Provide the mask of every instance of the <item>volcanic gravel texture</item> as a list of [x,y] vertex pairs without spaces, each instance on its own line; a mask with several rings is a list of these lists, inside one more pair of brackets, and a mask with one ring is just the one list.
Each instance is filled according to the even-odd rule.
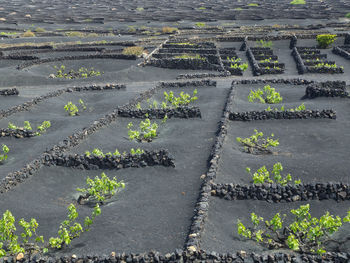
[[[342,243],[339,247],[332,243],[326,246],[329,253],[323,257],[281,249],[271,250],[238,236],[236,223],[238,219],[248,224],[251,211],[267,219],[276,212],[285,213],[303,204],[310,204],[312,216],[320,216],[327,211],[343,217],[350,208],[349,153],[350,137],[349,96],[350,60],[341,53],[332,51],[334,46],[349,52],[349,21],[344,18],[350,7],[346,0],[307,0],[307,5],[292,5],[286,0],[277,2],[270,0],[259,1],[255,6],[243,1],[177,1],[173,2],[151,1],[40,1],[18,0],[0,8],[0,134],[0,146],[5,143],[10,149],[7,160],[0,164],[0,215],[9,209],[16,218],[36,218],[39,224],[38,233],[47,239],[56,235],[60,224],[66,217],[68,204],[72,203],[77,206],[80,222],[92,212],[92,206],[77,204],[79,194],[76,188],[85,186],[87,177],[93,178],[103,172],[124,182],[126,187],[101,206],[102,213],[89,230],[63,249],[51,251],[46,255],[36,255],[26,262],[146,262],[322,262],[350,262],[349,225],[345,223],[334,237]],[[298,186],[291,184],[284,187],[274,184],[254,185],[246,167],[253,172],[265,165],[269,171],[276,162],[281,162],[285,172],[303,183]],[[272,154],[250,154],[236,141],[236,137],[249,137],[256,129],[267,136],[273,133],[280,145],[272,149]],[[137,127],[147,116],[159,125],[157,136],[150,142],[129,141],[127,124]],[[268,84],[281,94],[283,101],[277,104],[265,104],[247,101],[249,93]],[[130,153],[130,149],[144,149],[149,154],[164,154],[164,159],[126,155],[120,160],[116,157],[90,158],[83,154],[96,148],[106,152]],[[183,92],[192,95],[196,88],[198,99],[185,107],[161,109],[165,91],[178,96]],[[56,68],[62,66],[77,71],[83,67],[100,71],[101,76],[66,79],[55,76]],[[343,75],[304,70],[318,62],[308,60],[317,57],[343,66]],[[32,132],[7,130],[9,122],[21,127],[28,120],[34,129],[45,120],[51,121],[51,127],[40,136],[25,136]],[[337,40],[328,49],[318,49],[315,36],[322,33],[337,33]],[[70,116],[63,108],[69,101],[78,105],[81,98],[87,109],[79,108],[78,116]],[[141,46],[146,50],[139,56],[122,55],[124,47]],[[277,66],[283,71],[256,76],[256,65],[262,68]],[[273,112],[279,112],[282,106],[288,111],[284,118],[265,118],[269,106]],[[330,83],[323,85],[319,83],[338,80],[345,81],[345,87],[334,89]],[[269,49],[257,49],[259,39],[273,42]],[[306,105],[306,112],[289,112],[302,104]],[[177,27],[173,33],[162,32],[164,26]],[[273,64],[259,61],[270,57],[280,62]],[[29,29],[35,33],[35,38],[21,35]],[[232,118],[233,114],[249,117],[249,121]],[[244,63],[249,63],[248,70],[234,68]],[[247,49],[254,53],[255,62],[247,56]],[[300,54],[300,60],[292,56],[292,48]],[[13,256],[0,261],[13,263]],[[166,122],[161,122],[166,112],[169,116]]]

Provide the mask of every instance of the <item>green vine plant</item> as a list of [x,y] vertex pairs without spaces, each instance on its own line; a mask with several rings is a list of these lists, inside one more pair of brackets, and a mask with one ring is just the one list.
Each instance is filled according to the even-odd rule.
[[[288,172],[288,174],[284,176],[280,173],[283,171],[283,167],[281,163],[280,162],[273,164],[273,168],[271,172],[267,170],[266,166],[263,166],[256,171],[256,172],[252,174],[250,169],[248,166],[246,169],[247,173],[251,175],[254,184],[273,183],[279,184],[280,185],[285,186],[290,182],[292,181],[292,177]],[[300,179],[298,180],[294,180],[294,184],[297,185],[301,184],[301,180]]]
[[[29,121],[24,121],[24,123],[23,127],[21,127],[17,126],[10,122],[8,124],[8,129],[15,130],[20,130],[31,131],[33,130],[31,125]],[[36,136],[40,136],[44,133],[45,133],[47,129],[51,127],[51,122],[49,121],[43,121],[42,124],[37,126],[37,130],[35,133]]]
[[248,153],[255,154],[262,154],[260,153],[267,154],[271,154],[272,152],[271,147],[276,147],[280,144],[279,143],[278,139],[274,140],[274,136],[273,132],[270,136],[271,137],[263,138],[263,132],[258,132],[257,128],[253,131],[256,132],[248,138],[244,138],[238,137],[236,138],[237,142],[238,142],[244,146],[244,150]]
[[249,95],[248,96],[248,100],[249,102],[253,102],[257,100],[261,103],[266,104],[264,103],[273,104],[281,103],[283,100],[283,99],[278,91],[277,93],[274,87],[273,89],[270,85],[266,85],[263,89],[260,89],[260,88],[255,91],[253,91],[251,90]]
[[97,176],[93,179],[87,177],[86,184],[89,186],[86,188],[77,188],[77,190],[83,194],[79,196],[78,201],[79,204],[83,204],[85,202],[98,203],[103,206],[105,200],[112,198],[116,194],[118,190],[125,188],[125,184],[122,180],[118,182],[116,177],[113,177],[113,179],[109,179],[109,178],[105,173],[101,173],[101,179]]
[[256,44],[256,46],[259,47],[272,48],[273,44],[273,42],[271,41],[260,40],[258,41],[257,39]]
[[73,70],[75,69],[70,69],[67,73],[66,68],[64,65],[62,65],[58,68],[57,66],[53,66],[56,71],[56,73],[51,75],[50,76],[54,78],[74,79],[77,78],[85,78],[97,76],[99,76],[104,73],[103,72],[97,71],[94,70],[94,68],[88,69],[84,67],[79,68],[78,71]]
[[[69,116],[78,116],[79,114],[79,110],[78,106],[74,104],[70,101],[64,106],[65,111],[68,112]],[[80,107],[82,111],[86,110],[87,108],[83,100],[81,99],[79,99],[78,104]]]
[[279,63],[279,61],[277,60],[272,60],[271,56],[270,58],[267,58],[259,61],[259,63]]
[[255,241],[271,249],[276,249],[285,248],[302,253],[316,253],[320,255],[326,253],[325,245],[330,242],[341,244],[341,242],[331,239],[331,235],[338,231],[343,224],[344,223],[350,223],[350,209],[343,219],[338,216],[334,216],[327,212],[319,218],[315,217],[312,217],[309,211],[311,205],[307,204],[306,205],[302,205],[297,209],[292,209],[291,213],[294,217],[294,219],[290,225],[286,226],[284,223],[286,215],[281,216],[280,213],[276,213],[271,220],[264,221],[264,218],[256,215],[255,213],[251,213],[251,221],[253,225],[252,227],[246,227],[239,219],[237,224],[238,234],[244,237]]
[[[182,90],[179,95],[180,96],[176,96],[173,91],[168,92],[164,92],[164,101],[160,102],[156,101],[158,100],[154,100],[151,102],[148,98],[147,102],[150,109],[156,109],[160,108],[164,109],[171,108],[177,108],[183,106],[187,106],[192,103],[198,99],[197,95],[198,93],[197,89],[196,88],[193,92],[192,96],[188,93],[184,93]],[[136,103],[136,109],[141,110],[142,108],[140,103]],[[167,115],[166,118],[167,120]]]
[[239,68],[243,71],[246,71],[248,68],[248,63],[238,64],[240,63],[236,63],[232,64],[231,62],[230,67],[231,68],[235,69]]
[[[92,156],[102,157],[103,158],[107,156],[124,157],[127,155],[127,152],[125,151],[122,153],[121,154],[117,148],[113,153],[111,152],[103,153],[103,151],[97,148],[96,148],[92,151],[87,151],[86,150],[85,155],[89,157]],[[131,148],[130,153],[133,156],[142,155],[144,152],[144,150],[137,148],[138,149]]]
[[339,68],[344,69],[344,67],[342,66],[338,67],[336,63],[333,64],[321,62],[321,63],[316,64],[314,67],[317,68],[323,68],[334,69]]
[[60,249],[70,244],[72,240],[79,237],[84,232],[88,232],[96,217],[101,214],[101,210],[98,204],[94,207],[91,217],[86,217],[84,221],[84,226],[77,222],[78,214],[76,208],[72,203],[68,207],[68,212],[67,219],[61,223],[58,232],[58,237],[50,237],[48,244],[45,241],[43,236],[39,236],[36,231],[39,225],[34,217],[28,222],[21,218],[18,223],[22,230],[23,231],[19,231],[16,226],[16,220],[12,213],[7,209],[0,220],[0,258],[7,256],[13,256],[19,253],[29,254],[29,259],[33,253],[47,253],[51,249]]
[[8,156],[7,154],[9,153],[10,149],[4,144],[3,143],[1,148],[0,155],[0,164],[1,164],[7,160]]
[[238,63],[242,61],[241,58],[237,58],[233,57],[231,59],[228,55],[226,59],[231,62],[234,63]]
[[137,130],[133,130],[133,123],[131,122],[127,125],[128,131],[129,140],[131,141],[135,140],[141,142],[150,142],[155,138],[157,137],[158,124],[155,122],[152,123],[150,119],[146,118],[144,121],[140,121],[139,127]]
[[316,36],[316,40],[320,48],[328,48],[336,39],[337,35],[327,34],[321,34]]
[[301,105],[296,107],[296,108],[293,109],[293,108],[285,110],[284,104],[283,107],[282,105],[280,109],[276,108],[272,109],[270,106],[264,111],[280,111],[280,112],[284,111],[297,112],[306,110],[306,107],[303,102]]
[[60,225],[58,232],[58,237],[51,237],[49,240],[49,246],[52,248],[60,249],[65,246],[70,244],[73,239],[80,237],[81,234],[90,230],[90,228],[94,221],[96,217],[101,214],[101,210],[98,203],[94,208],[91,217],[87,216],[84,220],[84,224],[83,226],[76,221],[78,217],[78,213],[75,206],[71,203],[68,207],[68,214],[67,219],[63,221]]
[[164,97],[166,105],[168,105],[169,102],[171,106],[175,108],[182,106],[186,106],[195,101],[198,100],[198,97],[196,96],[198,92],[196,88],[193,92],[192,96],[189,94],[182,91],[180,93],[178,97],[175,96],[173,91],[168,92],[170,93],[164,92]]

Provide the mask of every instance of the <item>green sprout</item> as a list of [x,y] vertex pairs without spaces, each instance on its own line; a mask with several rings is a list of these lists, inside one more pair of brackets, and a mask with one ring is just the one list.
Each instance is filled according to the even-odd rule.
[[174,56],[175,59],[195,59],[205,61],[206,59],[198,54],[194,55],[188,54],[184,54],[182,55]]
[[317,41],[320,48],[328,48],[336,39],[337,35],[329,34],[321,34],[316,36],[316,41]]
[[[283,172],[283,167],[281,163],[278,162],[273,165],[273,169],[270,173],[267,169],[266,166],[263,166],[257,170],[253,175],[251,172],[251,170],[248,166],[246,169],[247,173],[251,175],[253,180],[254,184],[271,183],[275,183],[279,184],[283,186],[287,185],[291,180],[292,182],[292,178],[290,174],[288,174],[285,176],[281,175],[282,170]],[[301,183],[301,180],[295,180],[293,184],[297,185]]]
[[[64,107],[65,111],[68,112],[69,116],[75,116],[79,115],[79,109],[77,105],[72,103],[70,100]],[[86,110],[87,108],[83,100],[81,99],[80,98],[78,102],[80,106],[82,111]]]
[[272,41],[258,40],[260,41],[256,41],[256,46],[261,47],[267,48],[271,48],[273,46],[273,42]]
[[[306,107],[303,102],[301,105],[296,107],[297,108],[291,109],[287,109],[287,111],[293,112],[297,112],[306,110]],[[276,108],[272,109],[270,106],[264,111],[273,111],[271,110],[278,111],[285,111],[285,108],[283,104],[280,109]]]
[[73,239],[77,238],[84,232],[89,231],[92,224],[96,217],[101,214],[101,210],[98,204],[94,207],[91,218],[87,216],[84,221],[84,227],[79,223],[76,222],[78,215],[76,208],[72,203],[68,207],[68,212],[67,219],[63,221],[60,225],[58,232],[58,237],[51,237],[49,240],[49,244],[51,248],[55,248],[60,249],[64,246],[70,244]]
[[238,234],[244,237],[255,241],[272,249],[278,249],[285,248],[302,253],[316,253],[320,255],[326,253],[325,244],[331,240],[331,235],[338,231],[342,224],[350,222],[350,210],[348,211],[346,216],[342,219],[338,216],[334,216],[327,212],[319,218],[310,216],[310,204],[305,205],[301,205],[298,209],[292,209],[291,213],[294,219],[290,225],[284,226],[286,215],[281,216],[280,213],[276,213],[271,220],[264,221],[264,218],[258,216],[254,213],[251,213],[251,217],[252,227],[246,227],[239,219],[237,223],[237,228]]
[[[8,124],[8,129],[15,130],[19,130],[32,131],[32,129],[31,125],[29,121],[24,121],[24,125],[23,127],[19,127],[10,122]],[[45,132],[46,132],[47,129],[51,127],[51,122],[49,121],[43,121],[41,125],[37,126],[37,130],[34,134],[37,136],[43,135],[41,134]]]
[[250,94],[248,96],[248,100],[249,102],[253,102],[256,100],[257,100],[261,103],[266,104],[264,103],[273,104],[281,103],[283,100],[283,99],[280,95],[280,93],[275,91],[275,88],[271,88],[270,85],[265,85],[267,86],[264,86],[263,90],[259,88],[258,90],[254,91],[251,90]]
[[256,133],[247,138],[236,137],[237,142],[241,143],[244,147],[245,151],[252,154],[267,153],[272,153],[270,147],[276,147],[280,144],[279,143],[278,139],[274,140],[273,138],[274,136],[273,132],[270,136],[272,137],[263,138],[263,132],[258,132],[255,128],[254,132]]
[[77,188],[76,190],[84,194],[80,195],[78,199],[78,203],[81,204],[83,200],[91,202],[97,202],[101,204],[107,199],[109,199],[115,195],[119,188],[125,188],[125,184],[121,181],[118,182],[116,177],[110,180],[105,173],[101,173],[101,179],[97,176],[93,179],[88,177],[86,181],[88,188]]
[[0,164],[7,160],[8,156],[9,148],[4,144],[2,144],[2,147],[0,153]]
[[166,104],[168,103],[172,104],[170,105],[176,108],[182,106],[186,106],[195,101],[198,100],[198,97],[196,96],[198,92],[197,89],[195,89],[192,96],[189,94],[182,91],[180,92],[179,97],[176,97],[173,92],[173,91],[168,92],[170,93],[164,92],[165,104],[162,103],[162,104],[163,109]]
[[297,5],[305,5],[306,3],[306,1],[304,0],[294,0],[290,2],[290,4]]
[[104,73],[103,72],[97,71],[94,70],[94,68],[88,69],[84,67],[79,68],[78,71],[76,71],[72,69],[67,72],[66,71],[66,67],[63,65],[62,64],[59,68],[57,66],[53,66],[56,71],[56,73],[54,75],[55,78],[73,79],[78,78],[85,78],[97,76],[99,76]]
[[77,106],[70,101],[64,106],[64,109],[68,112],[70,116],[74,116],[78,115],[79,110]]
[[246,71],[248,68],[248,63],[238,64],[240,63],[233,63],[235,64],[231,64],[230,67],[231,68],[235,69],[239,68],[243,71]]
[[139,125],[139,130],[132,130],[133,124],[131,121],[127,126],[129,139],[132,141],[134,140],[141,141],[139,142],[145,141],[149,142],[153,140],[157,135],[158,124],[154,122],[155,123],[151,123],[150,119],[146,117],[145,121],[141,121]]
[[[92,152],[88,151],[85,152],[85,156],[89,157],[92,156],[104,158],[107,156],[111,156],[120,157],[122,156],[118,150],[117,148],[114,153],[109,152],[107,153],[103,153],[103,151],[97,148],[94,148]],[[133,155],[140,155],[144,153],[144,150],[143,150],[139,148],[136,149],[136,151],[133,147],[130,151],[130,154]],[[123,156],[126,156],[128,154],[125,152],[124,151]]]

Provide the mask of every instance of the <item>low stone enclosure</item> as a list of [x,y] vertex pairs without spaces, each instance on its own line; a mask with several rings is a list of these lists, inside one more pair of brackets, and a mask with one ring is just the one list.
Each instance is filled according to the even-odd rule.
[[[65,174],[82,172],[92,174],[97,171],[104,170],[113,174],[120,170],[132,176],[134,169],[139,170],[137,179],[142,181],[142,187],[147,189],[151,186],[142,179],[148,173],[146,169],[164,169],[159,176],[165,176],[164,172],[173,173],[177,170],[191,180],[185,169],[203,149],[192,153],[190,159],[185,150],[200,141],[200,134],[208,133],[210,129],[217,127],[212,131],[214,140],[205,151],[210,156],[201,159],[207,165],[200,180],[201,186],[191,221],[191,225],[184,241],[184,245],[164,254],[156,252],[134,253],[125,253],[113,252],[105,256],[82,255],[77,252],[72,256],[65,255],[54,258],[36,255],[25,261],[35,262],[51,260],[58,262],[74,262],[81,260],[112,262],[191,262],[195,261],[232,262],[286,262],[311,261],[345,262],[350,259],[350,255],[347,250],[331,251],[321,257],[313,254],[303,253],[288,253],[284,251],[261,251],[258,245],[248,244],[236,235],[234,218],[242,219],[250,216],[243,214],[261,205],[270,213],[279,209],[283,206],[289,209],[306,202],[318,210],[331,209],[331,213],[342,214],[350,199],[350,187],[341,177],[343,168],[339,166],[332,179],[328,178],[329,167],[338,161],[331,157],[327,166],[320,164],[324,172],[314,171],[306,166],[309,161],[317,161],[318,156],[310,155],[308,136],[311,130],[316,131],[322,145],[326,130],[325,125],[335,125],[334,135],[336,139],[342,131],[340,127],[348,124],[345,108],[348,96],[346,82],[342,81],[319,82],[300,79],[253,79],[218,82],[210,79],[188,81],[159,82],[136,96],[131,96],[128,102],[111,109],[108,114],[60,141],[50,149],[40,153],[21,170],[12,172],[2,179],[1,194],[5,199],[13,194],[18,195],[17,187],[25,191],[22,186],[35,184],[36,179],[43,180],[43,174],[56,172]],[[124,146],[133,145],[120,135],[123,131],[123,125],[130,121],[147,118],[154,120],[163,119],[166,113],[169,117],[168,124],[174,131],[188,124],[191,132],[198,131],[184,146],[173,147],[166,140],[167,129],[161,129],[159,137],[154,140],[155,145],[140,154],[110,155],[101,156],[82,154],[83,150],[92,145],[99,146],[111,132],[116,132],[112,141],[106,144],[117,142]],[[258,128],[267,133],[274,132],[276,137],[280,138],[281,149],[270,156],[277,156],[293,173],[293,178],[300,178],[302,182],[297,185],[290,183],[284,186],[269,183],[253,184],[248,176],[244,174],[242,165],[252,165],[254,169],[265,164],[272,165],[268,155],[254,155],[244,152],[235,141],[235,136],[249,135],[251,128]],[[68,94],[96,93],[121,94],[128,91],[128,87],[122,84],[112,84],[103,86],[72,87],[59,90],[55,93],[33,99],[31,103],[25,103],[14,112],[8,111],[2,118],[24,114],[35,105],[43,105],[51,98]],[[163,91],[188,92],[198,89],[198,103],[191,107],[182,107],[171,109],[148,108],[149,99],[161,99]],[[267,85],[276,88],[282,95],[286,111],[273,111],[260,110],[263,104],[247,102],[247,93]],[[330,149],[328,154],[336,155],[344,142],[348,142],[348,136],[342,141],[324,142],[324,147]],[[288,111],[303,102],[307,110],[297,111]],[[206,100],[212,100],[214,93],[219,104],[210,107]],[[169,149],[165,150],[158,148],[157,140],[162,140]],[[294,136],[304,129],[304,133],[298,135],[290,146],[288,144],[289,138]],[[118,205],[118,199],[125,200],[122,194],[117,200],[102,208]],[[306,174],[299,174],[294,164],[301,165]],[[33,137],[14,141],[19,145],[25,140],[33,140]],[[5,257],[2,262],[12,262],[13,257]],[[211,127],[202,127],[204,122],[212,122]],[[174,185],[166,189],[171,196]],[[237,156],[242,156],[246,161],[242,164]],[[126,190],[131,183],[126,176]],[[49,129],[42,139],[51,134]],[[239,214],[235,213],[236,209],[242,209]],[[173,180],[171,176],[167,176],[167,180]],[[265,214],[261,209],[256,212]],[[215,113],[216,118],[209,117]],[[238,111],[249,109],[252,111]],[[300,150],[301,157],[297,157]],[[334,146],[328,148],[330,143]]]
[[[174,37],[161,44],[149,58],[145,61],[145,65],[174,69],[185,69],[209,71],[214,71],[211,73],[179,74],[178,79],[194,78],[223,77],[231,75],[243,76],[246,69],[242,60],[241,52],[244,51],[249,64],[248,70],[252,71],[254,76],[280,74],[284,74],[286,67],[292,66],[284,64],[274,53],[274,48],[261,46],[257,45],[253,46],[248,42],[262,40],[262,45],[270,41],[272,45],[274,40],[290,39],[291,55],[294,59],[299,74],[311,73],[332,74],[344,73],[344,65],[336,65],[336,62],[327,59],[328,54],[323,54],[321,49],[314,46],[302,46],[298,45],[298,38],[300,41],[308,39],[316,38],[317,34],[311,35],[274,36],[254,37],[226,37],[206,38],[211,41],[202,42],[190,40],[188,38]],[[334,54],[348,58],[348,46],[334,46],[332,50]],[[225,46],[221,48],[221,44],[226,42],[242,42],[241,48],[238,50],[234,47]]]
[[253,71],[254,76],[256,76],[268,74],[281,74],[284,72],[285,64],[283,63],[279,63],[278,58],[278,57],[273,54],[273,50],[271,48],[257,47],[247,47],[246,52],[249,61]]
[[294,47],[292,53],[296,63],[299,74],[312,73],[322,73],[335,74],[344,73],[344,70],[342,66],[337,66],[335,62],[327,60],[327,54],[322,54],[320,49],[309,47]]
[[[51,249],[46,253],[30,244],[27,251],[1,257],[0,262],[72,263],[95,262],[210,262],[350,262],[349,226],[345,222],[325,245],[326,252],[321,255],[307,250],[290,250],[286,241],[279,246],[269,246],[239,235],[238,222],[250,227],[251,212],[269,221],[277,213],[288,215],[283,223],[286,227],[292,222],[291,211],[302,205],[310,205],[311,216],[319,217],[327,213],[344,218],[349,208],[350,196],[348,151],[350,140],[348,61],[349,44],[345,26],[336,31],[340,40],[330,48],[320,49],[314,46],[316,35],[328,30],[321,25],[311,25],[308,34],[302,31],[291,34],[294,24],[282,29],[276,34],[267,33],[271,26],[257,25],[250,27],[234,25],[229,28],[187,26],[173,34],[163,34],[153,39],[142,34],[143,40],[75,44],[59,47],[53,44],[0,48],[3,72],[14,72],[25,79],[34,76],[46,82],[42,85],[7,85],[0,89],[0,155],[9,155],[5,160],[0,160],[0,213],[10,210],[15,217],[18,231],[22,230],[17,220],[35,218],[39,226],[36,233],[45,237],[44,246],[48,247],[49,237],[58,235],[67,214],[67,205],[74,204],[79,214],[77,222],[83,224],[85,216],[91,216],[93,209],[91,203],[82,201],[78,189],[87,186],[86,181],[105,173],[108,178],[117,178],[123,185],[114,196],[98,203],[102,212],[90,229],[60,248]],[[69,65],[114,63],[109,76],[73,80],[49,78],[47,68],[58,62]],[[35,131],[23,129],[23,121],[30,121],[35,129],[44,120],[51,120],[51,127],[38,137]],[[123,48],[140,45],[148,51],[141,56],[122,54]],[[315,8],[314,16],[322,16],[321,11],[327,4],[311,0],[306,6]],[[244,10],[230,10],[231,15],[245,17],[247,3],[233,1]],[[255,147],[251,142],[259,134],[272,145]],[[272,102],[263,94],[256,100],[250,94],[273,89]],[[80,112],[72,115],[65,108],[71,101]],[[262,182],[256,179],[259,169],[271,177]],[[292,6],[298,16],[308,11],[301,6]],[[276,164],[281,164],[281,181],[273,170]],[[259,7],[249,6],[254,15],[261,13]],[[212,5],[200,12],[218,12]],[[152,13],[146,6],[143,12],[145,18]],[[3,149],[2,144],[9,146],[8,154]],[[12,130],[10,122],[20,127]],[[257,41],[264,45],[273,44],[269,47],[259,46]],[[348,4],[337,2],[344,9]],[[179,13],[167,14],[170,19]],[[228,12],[221,9],[220,16]],[[135,32],[145,32],[140,27]]]

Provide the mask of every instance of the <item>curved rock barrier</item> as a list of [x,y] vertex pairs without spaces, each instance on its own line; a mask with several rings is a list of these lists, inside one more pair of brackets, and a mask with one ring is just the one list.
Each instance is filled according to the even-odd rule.
[[12,89],[1,89],[0,92],[0,96],[6,96],[19,95],[19,91],[15,88],[10,88]]
[[11,129],[5,128],[7,129],[0,129],[0,137],[7,137],[24,138],[30,138],[36,136],[36,133],[32,131],[23,129]]
[[[344,73],[343,67],[339,67],[334,63],[327,60],[327,54],[321,54],[321,51],[315,47],[293,47],[292,55],[297,65],[298,72],[299,74],[312,73],[316,73],[337,74]],[[338,52],[333,49],[333,53]]]
[[168,58],[164,58],[162,59],[150,59],[147,65],[157,67],[174,69],[178,69],[207,70],[214,70],[218,71],[222,68],[218,65],[211,64],[207,59],[203,60],[199,59],[186,59]]
[[176,79],[187,79],[200,78],[204,78],[227,77],[232,75],[228,73],[230,72],[225,72],[223,73],[204,73],[186,74],[181,74],[176,77]]
[[122,108],[118,109],[118,114],[120,117],[137,118],[146,118],[146,116],[151,119],[162,119],[166,116],[169,118],[201,118],[201,112],[199,108],[197,107],[177,107],[179,108],[169,109],[134,109],[126,109]]
[[230,184],[211,184],[211,195],[228,200],[249,200],[247,199],[261,200],[269,202],[291,202],[313,200],[334,200],[339,201],[350,200],[350,185],[346,184],[329,182],[330,183],[315,183],[283,186],[275,184],[248,185]]
[[[67,256],[67,255],[55,257],[43,256],[36,255],[30,258],[24,258],[19,262],[30,263],[43,263],[47,262],[58,263],[76,263],[83,262],[106,263],[122,263],[126,262],[139,263],[178,263],[191,262],[240,263],[244,262],[265,263],[277,262],[281,263],[300,262],[310,263],[321,262],[332,262],[347,263],[350,259],[350,253],[333,252],[320,256],[312,254],[298,254],[292,253],[288,254],[284,252],[274,253],[265,253],[261,254],[255,253],[248,253],[244,251],[223,253],[218,253],[213,251],[199,250],[198,251],[186,250],[179,248],[172,252],[164,254],[154,251],[139,253],[119,253],[113,252],[108,255],[75,255]],[[12,263],[17,261],[15,257],[5,257],[0,260],[1,263]]]
[[345,58],[346,59],[350,60],[350,52],[348,51],[349,49],[350,51],[350,45],[349,43],[348,49],[348,50],[343,49],[345,48],[339,46],[337,47],[333,47],[332,51],[333,53],[341,56]]
[[103,157],[91,155],[90,156],[74,154],[66,154],[60,153],[48,154],[44,154],[43,164],[47,166],[60,166],[76,168],[89,170],[104,169],[120,169],[134,167],[140,167],[153,166],[160,165],[168,167],[175,167],[174,160],[169,155],[168,150],[159,150],[155,151],[144,151],[144,153],[135,155],[127,154],[128,155],[114,156],[106,155]]
[[304,119],[323,118],[336,119],[336,112],[331,109],[329,110],[321,110],[323,111],[316,110],[290,111],[261,111],[238,112],[229,112],[229,119],[233,121],[253,121],[258,120],[281,119]]
[[318,97],[348,97],[349,95],[349,93],[347,92],[345,87],[323,87],[319,85],[311,85],[307,87],[306,86],[305,94],[306,98],[310,98],[310,99]]
[[137,56],[133,55],[115,54],[88,54],[90,55],[70,56],[58,57],[54,58],[50,58],[38,59],[26,62],[23,63],[17,66],[18,71],[19,70],[36,65],[40,65],[41,64],[55,62],[60,61],[73,60],[94,59],[119,59],[132,60],[136,60]]
[[191,87],[207,86],[216,87],[217,83],[218,82],[208,79],[204,80],[181,82],[160,82],[159,85],[162,88],[172,88],[187,87]]
[[108,90],[115,90],[124,89],[127,87],[123,84],[107,84],[103,86],[102,85],[98,85],[92,84],[94,85],[79,87],[71,87],[62,89],[52,92],[46,94],[32,99],[32,100],[25,102],[22,104],[13,107],[6,110],[0,110],[0,119],[3,118],[7,117],[15,113],[29,110],[32,107],[37,104],[50,98],[56,97],[61,95],[66,92],[76,92],[87,91]]

